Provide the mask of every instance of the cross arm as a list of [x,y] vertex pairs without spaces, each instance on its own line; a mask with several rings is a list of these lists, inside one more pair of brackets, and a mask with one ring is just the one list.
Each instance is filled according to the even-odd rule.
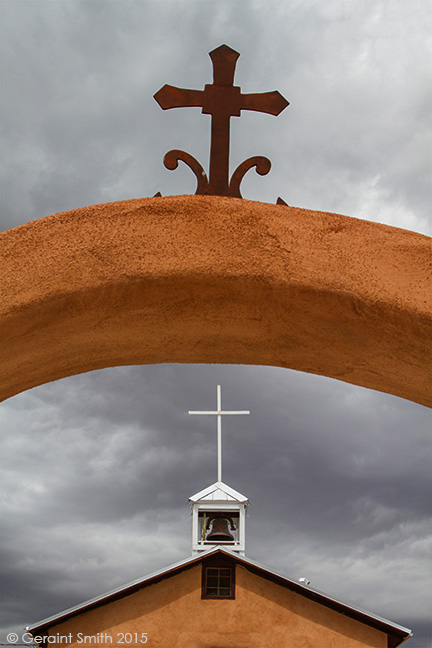
[[268,113],[277,116],[290,104],[279,91],[271,91],[273,92],[244,94],[241,95],[241,104],[240,108],[243,110],[251,110]]
[[163,110],[179,107],[201,107],[203,103],[203,97],[202,99],[203,91],[201,90],[194,90],[179,88],[166,84],[154,95],[154,98]]
[[221,411],[220,414],[225,415],[246,415],[250,414],[250,411]]
[[188,411],[189,416],[190,415],[243,415],[250,414],[250,411]]
[[217,415],[220,413],[217,411],[188,411],[188,414],[191,415]]

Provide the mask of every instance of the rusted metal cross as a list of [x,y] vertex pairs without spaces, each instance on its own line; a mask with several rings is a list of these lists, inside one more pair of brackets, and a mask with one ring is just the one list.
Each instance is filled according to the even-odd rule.
[[278,116],[290,103],[277,91],[255,94],[243,94],[238,86],[233,86],[236,63],[240,54],[224,44],[209,53],[213,66],[213,83],[205,85],[204,90],[194,90],[165,85],[153,96],[163,110],[179,107],[202,107],[202,113],[211,115],[211,137],[209,179],[198,161],[188,153],[178,150],[169,151],[164,158],[164,165],[171,170],[177,168],[180,159],[190,167],[197,177],[197,194],[230,196],[241,198],[240,184],[246,172],[254,166],[261,176],[269,172],[271,164],[267,158],[260,156],[252,157],[240,164],[229,180],[230,118],[241,114],[241,110],[252,110]]

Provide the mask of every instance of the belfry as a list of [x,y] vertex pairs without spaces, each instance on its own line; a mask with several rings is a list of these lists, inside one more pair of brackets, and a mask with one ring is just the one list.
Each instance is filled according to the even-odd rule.
[[192,550],[194,555],[218,545],[223,546],[241,555],[245,554],[245,520],[248,504],[248,500],[245,496],[221,482],[217,482],[189,498],[192,510]]

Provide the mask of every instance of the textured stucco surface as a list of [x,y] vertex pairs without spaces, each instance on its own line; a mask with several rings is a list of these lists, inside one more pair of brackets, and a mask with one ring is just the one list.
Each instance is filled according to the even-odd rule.
[[170,362],[274,365],[324,375],[431,405],[431,240],[420,234],[339,215],[236,199],[205,196],[181,196],[139,199],[92,206],[49,216],[2,233],[1,374],[1,398],[6,398],[34,386],[67,376],[109,366]]
[[[70,632],[72,640],[68,642],[68,648],[75,648],[84,645],[79,633],[86,637],[95,636],[95,640],[85,644],[92,648],[101,644],[97,639],[98,633],[106,634],[113,638],[113,642],[104,641],[103,645],[121,646],[117,640],[122,638],[121,633],[147,633],[147,646],[157,648],[285,648],[387,648],[387,635],[381,632],[307,599],[280,586],[257,576],[240,566],[236,568],[236,600],[201,600],[201,565],[116,601],[79,615],[50,629],[49,635],[67,636]],[[133,642],[134,647],[141,644]]]

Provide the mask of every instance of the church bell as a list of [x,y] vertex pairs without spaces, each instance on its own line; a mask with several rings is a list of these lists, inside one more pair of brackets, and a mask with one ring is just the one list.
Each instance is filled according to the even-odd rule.
[[[214,517],[213,520],[212,529],[206,539],[208,541],[215,542],[226,541],[234,541],[235,539],[233,535],[229,532],[228,525],[228,519],[220,517]],[[235,529],[235,528],[231,521],[231,529]]]

